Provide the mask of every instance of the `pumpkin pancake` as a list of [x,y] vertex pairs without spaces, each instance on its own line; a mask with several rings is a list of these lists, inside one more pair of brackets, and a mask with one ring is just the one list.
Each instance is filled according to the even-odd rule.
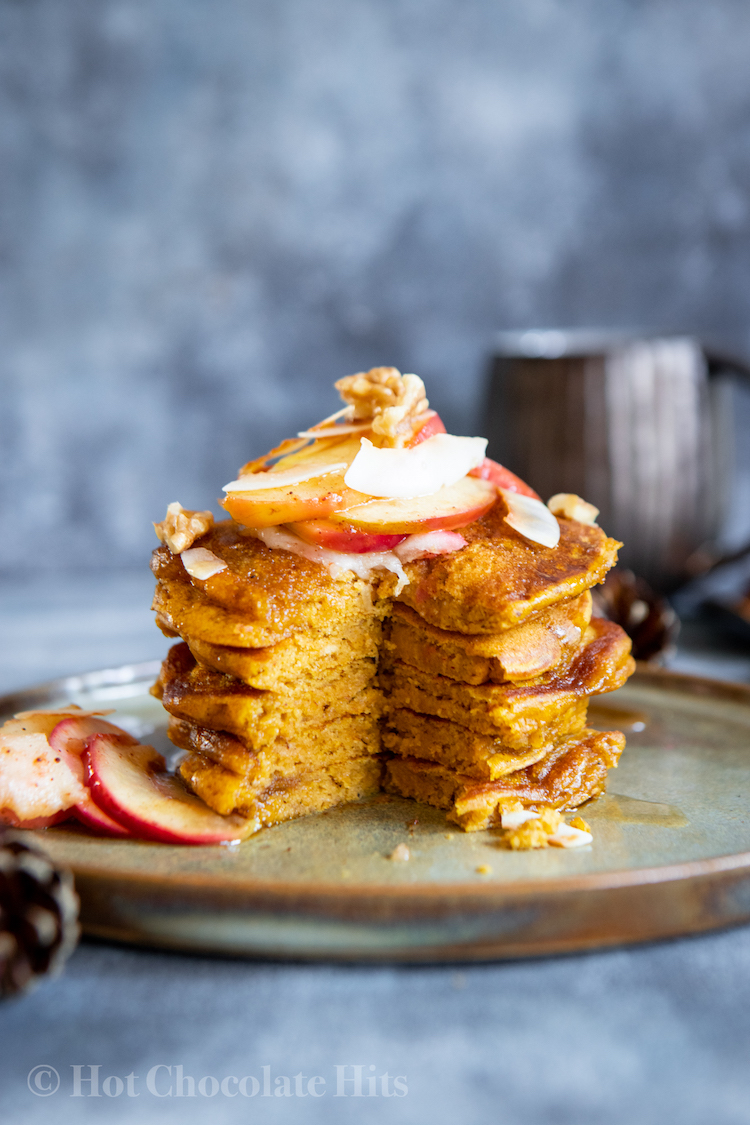
[[384,749],[402,757],[424,758],[438,763],[467,776],[481,780],[495,780],[542,759],[556,743],[583,730],[586,725],[588,699],[579,699],[542,728],[527,732],[525,738],[514,738],[521,746],[509,746],[502,738],[480,733],[450,720],[417,713],[406,708],[394,708],[389,712],[382,733],[382,745]]
[[369,756],[334,761],[323,768],[319,766],[305,773],[279,774],[266,785],[256,784],[198,754],[193,754],[180,764],[180,773],[189,786],[215,811],[226,814],[236,811],[250,820],[255,830],[296,817],[376,795],[381,788],[382,764],[377,757]]
[[346,622],[346,628],[340,634],[323,632],[299,632],[273,646],[262,648],[242,648],[214,644],[188,635],[187,642],[196,660],[217,671],[231,675],[242,682],[258,688],[279,691],[290,691],[300,678],[317,677],[325,681],[332,679],[338,672],[356,662],[365,659],[372,661],[373,670],[378,657],[382,629],[380,621],[373,616],[362,621]]
[[379,714],[382,708],[382,695],[372,684],[375,667],[372,660],[356,661],[326,684],[315,678],[301,679],[291,692],[274,692],[257,689],[242,683],[233,677],[216,672],[197,662],[185,643],[173,646],[163,664],[159,678],[153,690],[170,714],[201,726],[231,732],[255,748],[271,745],[277,738],[294,738],[308,725],[322,723],[346,714],[371,713]]
[[313,724],[294,737],[277,739],[269,745],[256,749],[228,732],[200,726],[190,721],[170,716],[168,733],[172,742],[180,748],[200,755],[255,784],[267,784],[279,773],[301,773],[317,768],[326,768],[330,763],[377,753],[380,748],[379,715],[375,712],[346,715],[323,724]]
[[607,769],[615,767],[626,740],[620,732],[602,732],[588,729],[553,747],[543,759],[496,781],[480,782],[437,763],[415,758],[393,758],[386,763],[385,789],[390,792],[448,810],[448,818],[468,832],[500,825],[503,809],[517,801],[531,810],[547,806],[557,809],[572,809],[603,792],[606,786]]
[[197,546],[208,550],[226,565],[226,569],[205,580],[190,578],[180,558],[163,545],[153,552],[151,567],[158,581],[153,607],[169,630],[183,637],[191,636],[213,644],[252,648],[270,647],[299,631],[339,632],[345,623],[353,624],[375,614],[369,585],[349,572],[334,580],[322,566],[284,550],[271,549],[230,521],[221,521],[196,541]]
[[413,562],[406,568],[410,581],[397,598],[417,611],[424,620],[444,630],[466,633],[497,633],[520,624],[547,607],[572,598],[602,581],[607,571],[614,565],[620,543],[610,538],[598,527],[560,518],[560,542],[554,549],[527,540],[505,522],[507,508],[501,496],[490,511],[481,519],[461,530],[468,547],[454,553]]
[[536,678],[554,669],[573,657],[591,617],[592,601],[590,593],[586,591],[577,597],[548,608],[520,626],[495,634],[468,634],[448,631],[429,624],[414,610],[398,603],[392,605],[384,646],[394,657],[423,671],[438,674],[469,684],[519,682]]

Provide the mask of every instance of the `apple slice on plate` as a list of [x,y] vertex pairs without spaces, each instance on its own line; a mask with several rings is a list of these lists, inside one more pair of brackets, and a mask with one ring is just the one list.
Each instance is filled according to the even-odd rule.
[[355,528],[373,534],[413,534],[433,530],[449,530],[466,526],[478,519],[490,509],[498,497],[496,485],[478,478],[467,476],[452,485],[443,487],[431,495],[407,499],[373,499],[335,513],[331,520],[349,524]]
[[78,717],[72,716],[59,722],[49,736],[50,746],[59,754],[64,756],[84,787],[82,797],[71,811],[82,824],[96,832],[115,837],[128,838],[132,835],[128,829],[101,809],[94,801],[86,783],[84,762],[82,758],[89,738],[98,733],[108,733],[117,736],[124,742],[134,745],[138,742],[120,728],[98,717]]
[[109,816],[128,827],[133,834],[141,838],[168,843],[206,845],[242,840],[253,831],[252,822],[235,815],[222,816],[214,812],[199,798],[190,792],[179,778],[167,773],[164,759],[153,747],[132,743],[111,733],[94,734],[87,742],[83,757],[86,768],[87,780],[93,799]]
[[49,745],[47,731],[52,723],[59,720],[59,716],[47,717],[35,722],[35,715],[8,721],[0,732],[0,823],[31,829],[48,827],[70,817],[77,802],[85,798],[85,790],[80,763],[72,756],[59,753]]

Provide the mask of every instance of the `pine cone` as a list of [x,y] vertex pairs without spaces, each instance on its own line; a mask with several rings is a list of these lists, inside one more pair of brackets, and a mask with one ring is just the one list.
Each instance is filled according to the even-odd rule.
[[78,915],[79,904],[71,876],[66,870],[56,867],[41,849],[25,842],[20,832],[7,831],[0,833],[0,997],[6,997],[31,988],[44,974],[57,972],[76,945],[79,936]]
[[594,612],[620,625],[632,640],[632,651],[636,660],[663,663],[673,651],[680,626],[679,618],[668,602],[651,588],[646,581],[626,569],[614,568],[601,586],[593,590]]

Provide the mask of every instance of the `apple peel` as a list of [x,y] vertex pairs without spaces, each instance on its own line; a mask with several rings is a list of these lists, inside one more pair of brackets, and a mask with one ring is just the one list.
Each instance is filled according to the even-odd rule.
[[91,795],[98,806],[140,838],[167,843],[203,845],[229,843],[245,839],[254,829],[253,822],[236,815],[220,816],[188,790],[179,778],[167,773],[164,758],[151,746],[130,743],[113,734],[95,734],[87,742],[83,757]]
[[460,534],[450,531],[435,530],[421,534],[412,534],[394,549],[394,553],[405,563],[411,562],[424,557],[452,553],[466,546],[467,542]]
[[500,488],[499,491],[505,501],[508,511],[505,520],[512,528],[528,539],[548,548],[556,548],[560,538],[560,527],[556,518],[542,501],[510,490]]
[[83,785],[83,796],[70,811],[82,824],[96,832],[114,837],[129,838],[131,834],[128,829],[99,808],[93,800],[86,784],[85,767],[82,758],[87,742],[93,735],[107,733],[133,745],[137,745],[137,740],[115,725],[93,716],[73,716],[60,721],[49,736],[50,746],[58,753],[67,757],[72,769]]

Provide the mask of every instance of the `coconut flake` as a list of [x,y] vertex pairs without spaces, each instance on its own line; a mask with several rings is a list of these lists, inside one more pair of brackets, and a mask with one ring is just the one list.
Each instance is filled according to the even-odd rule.
[[446,434],[438,434],[411,448],[377,448],[366,438],[362,438],[359,451],[346,472],[345,483],[351,488],[371,496],[399,499],[414,498],[433,494],[443,487],[455,484],[483,462],[488,439],[463,437]]
[[501,825],[503,829],[508,829],[515,830],[525,823],[538,818],[540,813],[522,809],[515,811],[507,811],[502,813],[501,818]]
[[335,472],[339,472],[347,468],[347,462],[340,462],[321,465],[314,463],[303,464],[297,467],[279,471],[271,470],[266,472],[250,473],[223,486],[223,491],[234,493],[244,493],[285,487],[300,483],[307,480],[328,475]]
[[554,846],[567,848],[584,846],[592,842],[593,836],[591,833],[562,822],[553,834],[549,836],[548,843]]
[[184,551],[179,555],[189,576],[198,580],[205,580],[226,569],[228,565],[207,548],[193,548]]
[[370,578],[374,570],[384,569],[396,574],[398,578],[395,593],[396,597],[409,582],[399,558],[393,551],[360,553],[339,552],[308,543],[289,530],[278,527],[260,529],[247,529],[249,533],[259,539],[272,549],[282,549],[324,566],[335,580],[345,573],[350,572],[365,580]]
[[423,557],[455,552],[466,546],[466,541],[460,534],[450,531],[435,530],[430,532],[414,534],[407,537],[404,541],[394,548],[394,552],[402,562],[407,563]]
[[548,548],[554,548],[558,545],[560,537],[560,528],[556,518],[542,501],[502,488],[498,490],[502,495],[508,508],[508,513],[505,517],[505,521],[523,536]]

